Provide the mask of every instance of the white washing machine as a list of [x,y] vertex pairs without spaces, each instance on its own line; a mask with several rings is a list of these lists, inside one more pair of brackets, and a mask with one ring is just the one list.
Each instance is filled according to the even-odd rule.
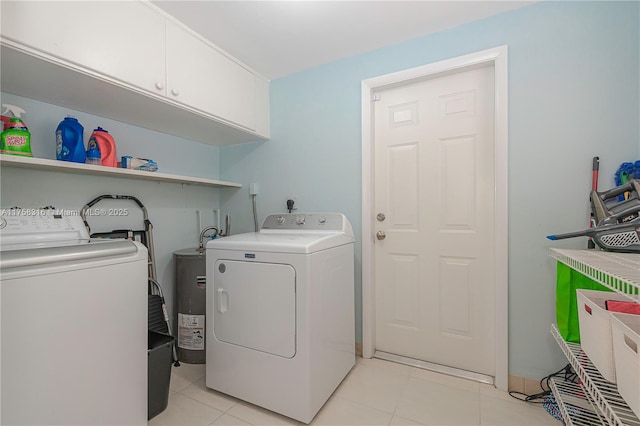
[[260,232],[240,234],[208,241],[206,252],[206,386],[308,424],[353,366],[355,362],[354,274],[354,233],[345,215],[335,213],[309,214],[276,214],[266,217]]
[[2,209],[0,217],[0,270],[1,366],[0,425],[147,425],[147,249],[141,244],[131,241],[92,241],[78,212],[33,209],[15,210]]

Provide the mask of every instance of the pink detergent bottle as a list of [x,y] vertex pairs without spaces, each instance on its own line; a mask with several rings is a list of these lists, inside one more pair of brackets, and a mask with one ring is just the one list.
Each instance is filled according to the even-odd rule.
[[101,162],[102,166],[117,167],[117,159],[115,142],[112,136],[105,130],[98,126],[93,132],[90,138],[90,144],[93,139],[98,146],[100,152]]

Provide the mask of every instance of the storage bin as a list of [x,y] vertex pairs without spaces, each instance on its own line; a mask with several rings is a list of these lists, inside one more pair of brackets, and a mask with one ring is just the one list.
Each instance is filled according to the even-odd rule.
[[168,399],[172,364],[172,350],[174,342],[174,337],[169,335],[149,330],[148,333],[148,421],[166,409],[168,403]]
[[578,304],[578,314],[580,333],[581,346],[583,350],[603,377],[610,382],[616,383],[616,379],[612,340],[611,325],[611,313],[605,309],[605,300],[614,300],[627,301],[629,300],[626,296],[616,293],[592,290],[576,289]]
[[640,348],[640,316],[631,314],[615,313],[611,313],[613,344],[618,393],[627,403],[636,416],[640,417],[640,356],[637,349]]

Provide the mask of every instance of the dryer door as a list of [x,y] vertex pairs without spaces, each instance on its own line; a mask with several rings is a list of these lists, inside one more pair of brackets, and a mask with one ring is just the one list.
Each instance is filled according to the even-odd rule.
[[214,269],[214,316],[213,321],[214,337],[220,341],[288,358],[294,357],[296,350],[295,336],[296,326],[295,269],[290,265],[228,260],[217,260]]

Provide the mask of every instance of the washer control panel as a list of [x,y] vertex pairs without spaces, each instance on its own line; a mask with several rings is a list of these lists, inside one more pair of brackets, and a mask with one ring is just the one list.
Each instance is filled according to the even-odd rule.
[[0,234],[3,248],[15,244],[40,243],[73,240],[89,240],[88,232],[78,212],[54,209],[1,209]]
[[346,226],[346,219],[344,215],[337,213],[309,213],[287,214],[273,214],[268,216],[263,223],[262,229],[304,230],[342,231],[344,231]]

